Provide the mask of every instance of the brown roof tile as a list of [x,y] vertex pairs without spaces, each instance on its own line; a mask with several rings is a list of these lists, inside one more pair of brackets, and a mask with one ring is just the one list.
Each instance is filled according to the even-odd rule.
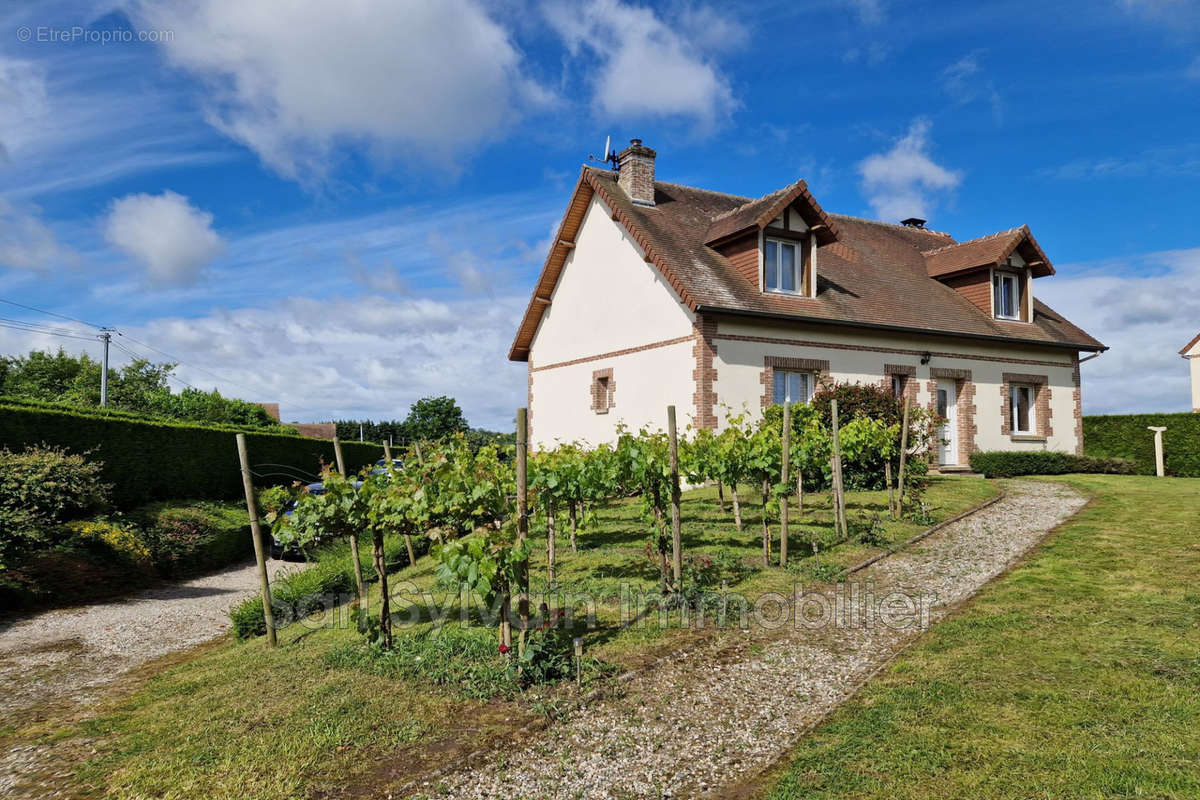
[[975,269],[1001,265],[1015,250],[1022,249],[1027,262],[1040,262],[1034,269],[1036,278],[1054,274],[1052,266],[1026,225],[959,243],[950,244],[924,252],[929,276],[941,278]]
[[[827,213],[812,202],[838,240],[817,249],[818,295],[812,298],[762,293],[722,255],[708,245],[717,229],[722,239],[764,218],[770,222],[788,202],[808,194],[802,182],[756,200],[658,181],[654,207],[634,205],[617,184],[615,172],[585,167],[556,241],[572,241],[582,220],[581,199],[596,194],[612,209],[615,218],[646,251],[646,256],[692,310],[770,316],[806,321],[895,329],[1095,350],[1105,346],[1038,301],[1032,324],[1017,324],[994,320],[950,287],[931,278],[926,253],[954,253],[957,260],[974,260],[957,254],[958,244],[946,233]],[[545,306],[543,298],[549,298],[569,250],[558,243],[551,250],[510,353],[511,359],[524,360]],[[986,255],[1002,252],[1012,237],[1012,248],[1033,240],[1026,227],[985,238],[1003,240],[1003,246],[991,241],[978,247]]]

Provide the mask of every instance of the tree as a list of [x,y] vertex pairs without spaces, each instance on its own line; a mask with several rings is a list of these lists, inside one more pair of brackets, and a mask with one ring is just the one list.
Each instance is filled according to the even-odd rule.
[[411,410],[403,424],[406,441],[421,442],[439,441],[457,433],[465,433],[469,427],[461,409],[453,398],[446,396],[422,398],[411,405]]

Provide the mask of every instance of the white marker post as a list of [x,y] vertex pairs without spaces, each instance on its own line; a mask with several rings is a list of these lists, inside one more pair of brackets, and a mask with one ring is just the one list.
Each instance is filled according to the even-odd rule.
[[1165,477],[1163,434],[1167,429],[1166,427],[1158,427],[1152,426],[1147,428],[1155,433],[1155,444],[1156,472],[1158,477]]

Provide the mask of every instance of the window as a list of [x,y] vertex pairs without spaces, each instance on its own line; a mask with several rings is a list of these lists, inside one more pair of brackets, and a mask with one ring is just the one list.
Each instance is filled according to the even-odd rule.
[[591,409],[598,414],[606,414],[615,404],[615,383],[611,368],[594,370],[590,392],[591,398]]
[[1027,435],[1033,435],[1035,424],[1035,388],[1030,385],[1011,385],[1010,390],[1010,411],[1011,415],[1010,428],[1012,434]]
[[1005,319],[1020,319],[1020,281],[1017,275],[1009,273],[996,272],[993,278],[994,317]]
[[894,397],[902,399],[904,397],[906,385],[906,375],[894,374],[891,377],[891,390]]
[[764,288],[769,291],[796,293],[802,290],[803,281],[799,271],[802,260],[802,254],[800,250],[800,243],[769,239],[765,240],[764,268]]
[[807,404],[811,399],[813,392],[813,374],[805,372],[792,372],[776,370],[773,374],[773,400],[775,404],[781,405],[786,402],[793,404]]

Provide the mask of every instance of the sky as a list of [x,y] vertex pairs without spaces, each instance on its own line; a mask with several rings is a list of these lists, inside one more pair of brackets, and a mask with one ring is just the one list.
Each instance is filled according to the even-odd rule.
[[[1075,0],[979,3],[873,0],[643,4],[621,0],[341,0],[173,0],[26,4],[0,4],[0,298],[117,330],[113,359],[117,367],[136,355],[180,363],[173,382],[281,405],[285,420],[402,418],[416,398],[444,393],[456,397],[473,425],[506,430],[525,399],[525,364],[506,361],[507,350],[581,165],[605,144],[639,137],[656,150],[659,179],[754,197],[803,178],[828,211],[888,220],[917,216],[961,240],[1028,223],[1059,273],[1036,284],[1037,295],[1113,349],[1083,367],[1085,412],[1182,411],[1189,407],[1187,365],[1177,354],[1200,327],[1200,3],[1195,0]],[[0,354],[58,347],[99,356],[93,328],[0,302]],[[44,323],[84,338],[54,337],[15,329],[8,320]]]

